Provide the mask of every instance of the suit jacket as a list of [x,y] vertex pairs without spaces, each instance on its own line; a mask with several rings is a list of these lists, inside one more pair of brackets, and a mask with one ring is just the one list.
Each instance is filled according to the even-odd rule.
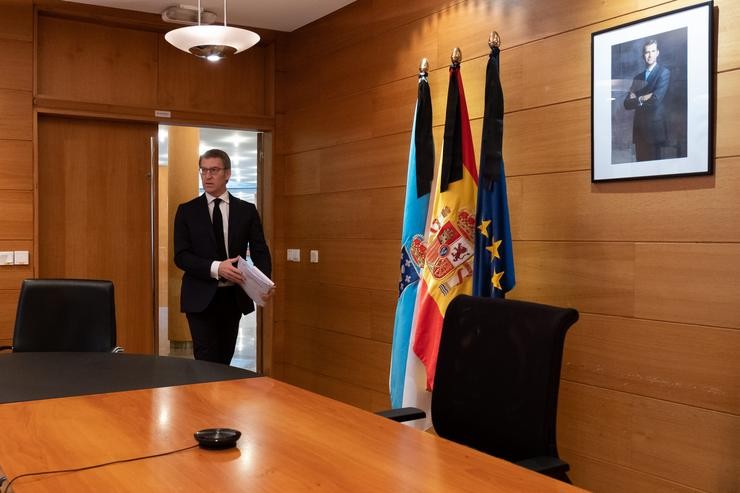
[[[623,103],[626,109],[635,110],[633,130],[633,142],[644,141],[653,144],[663,143],[667,137],[667,129],[664,100],[669,87],[670,79],[670,70],[662,65],[657,64],[646,81],[644,77],[644,71],[634,76],[630,92],[635,94],[637,98],[629,98],[629,93]],[[652,93],[650,99],[639,105],[637,97]]]
[[[210,276],[211,263],[217,258],[216,241],[208,208],[207,198],[204,194],[179,206],[176,213],[174,224],[174,260],[176,265],[184,271],[181,290],[181,312],[200,313],[208,306],[218,290],[218,281]],[[271,273],[271,256],[265,240],[259,215],[254,205],[229,194],[228,243],[228,252],[229,259],[238,255],[244,257],[248,247],[254,264],[269,277]],[[237,289],[237,303],[243,315],[254,311],[254,304],[242,289]]]

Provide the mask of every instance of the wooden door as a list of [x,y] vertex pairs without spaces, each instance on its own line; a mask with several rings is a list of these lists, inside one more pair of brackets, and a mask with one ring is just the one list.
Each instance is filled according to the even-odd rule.
[[120,122],[40,116],[38,126],[38,198],[39,278],[88,278],[113,280],[115,290],[118,345],[132,353],[151,353],[155,350],[154,293],[152,221],[152,172],[156,173],[156,167],[151,165],[151,138],[156,137],[157,127],[153,124]]

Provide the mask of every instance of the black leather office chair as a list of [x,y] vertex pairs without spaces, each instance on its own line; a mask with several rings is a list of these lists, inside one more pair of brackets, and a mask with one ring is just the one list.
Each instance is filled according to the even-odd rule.
[[121,349],[116,347],[116,326],[113,282],[100,280],[52,279],[26,279],[22,283],[17,310],[13,341],[13,346],[0,349],[11,349],[15,352],[71,351],[82,352],[117,352]]
[[[556,442],[557,403],[562,356],[566,332],[578,319],[578,311],[529,302],[476,297],[461,295],[451,302],[445,314],[432,396],[432,420],[436,433],[440,436],[567,482],[568,464],[559,459]],[[400,421],[397,409],[390,418]]]

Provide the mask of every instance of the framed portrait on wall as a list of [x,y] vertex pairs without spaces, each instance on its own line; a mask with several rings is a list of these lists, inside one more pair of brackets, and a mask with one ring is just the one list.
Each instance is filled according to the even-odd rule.
[[708,174],[712,173],[713,151],[713,39],[712,2],[707,2],[592,33],[592,182],[658,177]]

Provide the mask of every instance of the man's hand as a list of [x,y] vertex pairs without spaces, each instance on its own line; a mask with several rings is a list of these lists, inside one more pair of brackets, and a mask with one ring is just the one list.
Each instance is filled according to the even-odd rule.
[[235,267],[231,265],[237,261],[238,257],[233,258],[224,260],[219,264],[218,271],[219,280],[225,280],[230,281],[236,283],[241,283],[244,279],[242,273]]

